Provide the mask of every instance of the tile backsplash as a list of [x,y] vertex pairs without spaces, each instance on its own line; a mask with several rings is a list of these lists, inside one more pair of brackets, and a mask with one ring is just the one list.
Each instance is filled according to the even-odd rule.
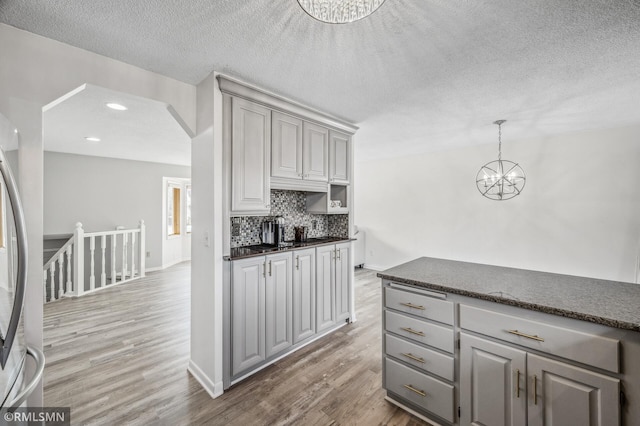
[[231,248],[257,244],[261,244],[261,227],[263,222],[271,219],[275,216],[282,216],[285,220],[286,225],[285,232],[285,240],[294,240],[294,226],[308,226],[308,238],[314,238],[331,236],[336,237],[348,237],[348,214],[334,215],[311,214],[306,212],[306,193],[298,191],[271,190],[271,209],[270,216],[255,216],[232,218],[231,231]]

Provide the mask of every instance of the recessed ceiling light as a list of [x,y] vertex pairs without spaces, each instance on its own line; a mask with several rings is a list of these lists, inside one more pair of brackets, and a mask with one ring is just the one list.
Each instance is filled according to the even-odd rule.
[[100,142],[101,140],[100,138],[94,137],[85,137],[85,141],[86,140],[90,142]]
[[109,108],[114,109],[112,110],[124,111],[128,109],[126,106],[116,103],[106,103],[106,106]]

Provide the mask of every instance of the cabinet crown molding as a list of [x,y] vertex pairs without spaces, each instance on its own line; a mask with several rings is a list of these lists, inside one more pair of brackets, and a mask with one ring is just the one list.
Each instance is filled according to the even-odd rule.
[[358,127],[349,122],[339,118],[270,92],[228,76],[222,75],[217,76],[219,84],[220,90],[224,93],[256,102],[275,110],[285,113],[297,115],[302,118],[346,132],[352,135],[358,130]]

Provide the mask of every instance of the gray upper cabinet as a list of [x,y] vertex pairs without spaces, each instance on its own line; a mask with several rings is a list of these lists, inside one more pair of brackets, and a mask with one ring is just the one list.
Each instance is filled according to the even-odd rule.
[[315,335],[315,316],[316,312],[315,308],[316,300],[315,294],[316,286],[316,264],[315,247],[310,249],[298,250],[293,253],[294,259],[293,296],[293,338],[294,344],[304,340],[309,337]]
[[234,261],[232,268],[233,279],[232,292],[232,306],[231,313],[233,325],[232,332],[232,374],[235,375],[265,360],[265,271],[265,262],[264,257]]
[[274,111],[272,114],[272,139],[271,162],[271,176],[276,177],[298,179],[302,179],[303,173],[303,157],[302,134],[303,123],[302,120],[291,116]]
[[336,183],[349,184],[350,180],[350,163],[351,139],[349,135],[331,130],[329,136],[330,136],[329,153],[329,183]]
[[256,214],[268,214],[270,210],[270,174],[271,152],[271,111],[267,108],[240,98],[232,98],[231,138],[231,211],[235,213]]
[[329,170],[328,172],[329,160],[329,131],[327,128],[310,123],[304,121],[303,128],[303,178],[307,180],[328,182]]
[[266,317],[265,321],[266,333],[265,339],[266,347],[266,358],[270,357],[288,348],[293,344],[292,337],[292,267],[291,263],[292,257],[291,253],[283,253],[281,254],[271,255],[266,257],[265,290],[265,313]]

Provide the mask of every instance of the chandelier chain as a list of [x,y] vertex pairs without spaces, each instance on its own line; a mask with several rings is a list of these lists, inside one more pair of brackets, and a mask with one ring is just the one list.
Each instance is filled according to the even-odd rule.
[[502,145],[501,136],[501,124],[503,123],[498,123],[499,131],[499,147],[498,160],[501,161],[501,143]]

